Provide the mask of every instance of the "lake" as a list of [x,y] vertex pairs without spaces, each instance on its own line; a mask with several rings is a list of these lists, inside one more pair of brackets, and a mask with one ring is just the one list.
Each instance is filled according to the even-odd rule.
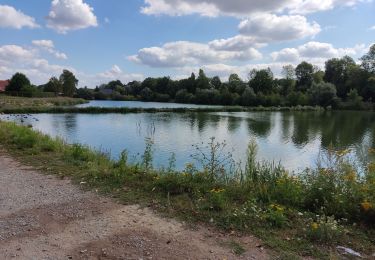
[[[237,161],[244,161],[247,145],[253,137],[259,146],[258,160],[272,160],[276,162],[280,161],[287,169],[296,171],[315,165],[320,153],[326,151],[331,145],[336,149],[351,149],[351,157],[356,160],[361,161],[369,147],[375,147],[375,113],[371,112],[337,111],[328,111],[324,112],[252,112],[172,113],[107,114],[38,114],[29,116],[23,120],[25,124],[31,124],[33,128],[52,136],[58,136],[70,143],[82,143],[99,150],[109,152],[113,158],[117,158],[123,149],[129,150],[130,156],[138,156],[143,153],[145,146],[145,138],[150,137],[154,140],[154,164],[158,166],[167,165],[171,154],[175,152],[177,168],[182,169],[187,162],[193,162],[191,156],[195,151],[194,144],[207,143],[211,137],[215,137],[218,142],[226,141],[228,149]],[[14,120],[20,122],[20,116],[1,115],[0,119]]]
[[90,103],[80,104],[75,107],[103,107],[105,108],[112,107],[119,108],[117,107],[139,108],[197,108],[216,107],[220,107],[222,106],[202,105],[189,104],[173,103],[153,102],[131,101],[110,101],[95,100],[93,101],[88,102]]

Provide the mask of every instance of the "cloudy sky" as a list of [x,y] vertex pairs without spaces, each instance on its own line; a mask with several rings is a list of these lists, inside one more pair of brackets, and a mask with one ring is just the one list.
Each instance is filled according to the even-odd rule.
[[177,79],[203,68],[209,76],[220,75],[223,79],[235,71],[245,79],[252,68],[269,67],[278,75],[283,64],[297,64],[304,60],[311,62],[323,68],[325,59],[349,55],[356,59],[363,55],[375,40],[375,1],[371,0],[199,0],[22,0],[0,0],[0,79],[8,78],[17,71],[23,72],[36,84],[44,83],[52,76],[58,76],[64,68],[72,70],[80,80],[80,86],[86,85],[90,87],[115,79],[119,79],[125,82],[142,79],[149,76],[162,76],[167,75]]

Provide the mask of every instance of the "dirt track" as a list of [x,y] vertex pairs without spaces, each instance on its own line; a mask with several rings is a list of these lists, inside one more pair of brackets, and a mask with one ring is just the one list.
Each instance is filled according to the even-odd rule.
[[[142,209],[135,205],[131,206],[121,205],[107,198],[100,197],[91,192],[84,192],[67,180],[60,180],[53,176],[45,176],[32,169],[21,165],[9,157],[0,152],[0,259],[238,259],[268,259],[266,251],[259,247],[260,243],[253,237],[238,237],[234,235],[222,234],[204,227],[197,227],[195,231],[177,221],[163,218],[148,209]],[[232,240],[238,241],[247,250],[243,255],[237,256],[233,253],[231,248],[224,245]]]

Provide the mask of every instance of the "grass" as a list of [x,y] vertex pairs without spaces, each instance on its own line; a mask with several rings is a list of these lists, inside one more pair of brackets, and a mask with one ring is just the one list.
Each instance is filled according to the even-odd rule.
[[55,107],[64,106],[68,106],[86,103],[87,101],[80,99],[65,97],[38,98],[17,97],[2,95],[0,95],[0,112],[16,109],[26,110],[31,109],[29,110],[36,109],[42,109],[40,108],[49,109]]
[[324,110],[324,108],[318,107],[303,106],[291,107],[261,107],[263,106],[255,107],[235,107],[231,106],[219,107],[193,108],[139,108],[117,107],[72,107],[50,106],[31,106],[33,107],[24,106],[16,107],[18,106],[4,107],[0,106],[0,113],[11,114],[17,114],[28,113],[32,114],[43,113],[75,113],[92,114],[115,113],[146,113],[169,112],[181,113],[192,112],[239,112],[262,111],[311,111]]
[[[95,151],[78,144],[69,145],[58,139],[54,139],[25,127],[6,122],[0,122],[0,145],[25,164],[30,165],[48,174],[55,174],[62,177],[67,176],[85,188],[94,190],[115,197],[121,202],[148,206],[164,215],[178,218],[193,223],[203,223],[230,232],[254,234],[261,239],[266,247],[271,248],[278,259],[298,259],[305,256],[326,259],[337,256],[336,245],[345,246],[366,255],[374,254],[375,234],[375,163],[368,163],[364,173],[358,173],[346,159],[346,151],[332,151],[326,155],[328,163],[325,168],[310,169],[297,175],[290,174],[282,166],[266,162],[259,162],[255,160],[257,149],[255,142],[249,142],[248,159],[245,167],[230,167],[219,162],[231,162],[226,153],[222,153],[222,145],[211,139],[208,146],[213,148],[209,154],[202,154],[204,169],[199,171],[192,163],[188,163],[183,171],[178,172],[173,169],[173,157],[169,167],[164,169],[155,169],[152,165],[153,155],[152,140],[147,140],[146,150],[138,162],[130,163],[126,152],[123,152],[119,160],[111,160],[108,155]],[[243,254],[243,246],[234,242],[227,245],[237,254]],[[198,153],[204,151],[197,147]],[[371,148],[370,153],[375,153]]]

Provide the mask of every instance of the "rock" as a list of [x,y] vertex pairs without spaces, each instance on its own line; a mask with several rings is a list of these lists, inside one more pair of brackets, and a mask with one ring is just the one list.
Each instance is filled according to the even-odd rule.
[[362,258],[362,255],[361,254],[357,252],[352,249],[345,247],[341,246],[337,246],[337,250],[342,254],[345,254],[357,257]]

